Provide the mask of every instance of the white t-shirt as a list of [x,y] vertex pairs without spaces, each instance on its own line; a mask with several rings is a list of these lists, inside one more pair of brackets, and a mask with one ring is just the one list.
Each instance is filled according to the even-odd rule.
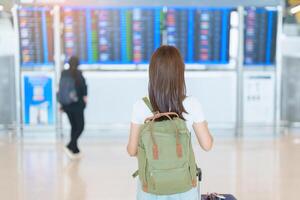
[[[194,123],[204,122],[205,118],[201,104],[197,98],[189,96],[188,98],[187,96],[183,102],[183,105],[188,114],[184,113],[183,112],[183,117],[185,118],[187,125],[191,132],[193,122]],[[140,99],[133,105],[133,109],[131,118],[131,122],[135,124],[143,124],[145,119],[153,115],[150,110],[147,106],[142,99]]]

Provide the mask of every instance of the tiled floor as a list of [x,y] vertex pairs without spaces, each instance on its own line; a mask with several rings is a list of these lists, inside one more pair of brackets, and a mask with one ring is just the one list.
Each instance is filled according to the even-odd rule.
[[[84,157],[79,161],[69,161],[63,153],[64,140],[47,136],[27,136],[21,139],[4,135],[0,135],[0,199],[7,200],[23,199],[34,200],[115,200],[135,200],[135,180],[131,178],[131,174],[136,168],[136,160],[127,156],[126,151],[127,138],[84,136],[81,141],[81,147]],[[195,150],[198,162],[202,169],[203,175],[202,192],[210,192],[231,193],[242,200],[259,200],[300,199],[300,136],[260,137],[254,138],[249,137],[242,139],[216,137],[214,148],[211,152],[203,152],[195,145]]]

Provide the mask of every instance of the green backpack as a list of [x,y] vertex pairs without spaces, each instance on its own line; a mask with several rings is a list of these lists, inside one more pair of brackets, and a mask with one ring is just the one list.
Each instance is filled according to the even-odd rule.
[[[191,142],[191,135],[186,125],[185,121],[178,117],[176,113],[168,112],[170,113],[156,113],[151,117],[147,118],[141,127],[139,135],[138,151],[137,155],[138,159],[138,171],[133,175],[134,177],[138,175],[141,182],[143,191],[149,193],[160,195],[168,195],[185,192],[197,186],[196,169],[196,164]],[[148,98],[146,97],[143,100],[153,113],[153,111],[151,104]],[[170,120],[156,121],[154,120],[163,116],[168,117]],[[176,116],[172,119],[170,116]]]

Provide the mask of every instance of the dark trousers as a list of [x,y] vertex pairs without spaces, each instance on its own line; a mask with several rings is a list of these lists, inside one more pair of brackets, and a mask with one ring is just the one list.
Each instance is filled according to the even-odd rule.
[[74,153],[79,153],[79,150],[77,142],[84,129],[84,110],[82,109],[73,109],[71,110],[67,110],[66,113],[69,119],[71,127],[71,139],[68,145],[66,146]]

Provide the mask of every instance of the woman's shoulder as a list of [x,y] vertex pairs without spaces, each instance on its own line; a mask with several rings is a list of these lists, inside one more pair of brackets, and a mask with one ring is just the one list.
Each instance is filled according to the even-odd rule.
[[184,99],[183,104],[186,105],[200,104],[200,103],[199,99],[193,96],[188,96]]
[[205,120],[205,116],[203,111],[202,106],[198,98],[192,96],[188,96],[184,101],[183,104],[188,114],[188,120],[190,120],[192,122],[203,122]]
[[202,110],[202,105],[200,101],[197,97],[192,96],[188,96],[188,98],[187,96],[183,102],[183,105],[188,113],[200,112],[198,111],[201,110]]

